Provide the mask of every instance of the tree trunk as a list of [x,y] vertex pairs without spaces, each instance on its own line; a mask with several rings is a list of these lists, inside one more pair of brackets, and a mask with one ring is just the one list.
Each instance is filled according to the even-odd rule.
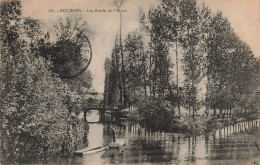
[[178,112],[180,116],[180,105],[179,100],[180,102],[179,95],[179,85],[178,70],[178,42],[176,39],[176,71],[177,85],[177,98]]
[[220,118],[222,118],[222,109],[219,110]]
[[193,118],[194,120],[195,112],[195,108],[193,103],[192,107],[193,113]]
[[124,108],[126,105],[126,89],[125,85],[126,87],[125,80],[125,71],[124,60],[123,53],[122,38],[122,34],[121,36],[122,30],[122,14],[120,10],[119,9],[120,17],[120,45],[121,61],[122,68],[121,71],[122,71],[121,74],[122,78],[121,76],[122,82],[122,93],[121,93],[123,98],[122,102],[124,102],[123,105]]
[[230,114],[229,115],[231,119],[232,111],[232,107],[230,107]]

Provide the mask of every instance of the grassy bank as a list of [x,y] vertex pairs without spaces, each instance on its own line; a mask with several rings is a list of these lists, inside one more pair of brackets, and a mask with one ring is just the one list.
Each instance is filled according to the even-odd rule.
[[222,128],[229,125],[234,125],[241,122],[253,120],[258,118],[258,114],[254,113],[242,115],[239,115],[235,113],[229,118],[225,118],[220,115],[215,114],[209,114],[208,116],[205,114],[200,114],[198,113],[193,115],[188,113],[183,114],[179,115],[176,115],[176,108],[174,111],[173,107],[169,106],[165,101],[157,99],[145,99],[141,100],[137,106],[138,108],[130,112],[129,119],[139,122],[142,125],[149,128],[154,131],[176,132],[181,133],[197,134],[201,134],[208,133],[214,130]]

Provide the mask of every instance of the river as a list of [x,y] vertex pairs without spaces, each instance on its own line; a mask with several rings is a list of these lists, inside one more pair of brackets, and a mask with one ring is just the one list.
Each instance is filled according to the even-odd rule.
[[[182,134],[158,132],[152,132],[134,123],[114,124],[108,123],[104,124],[98,123],[93,123],[89,124],[88,140],[89,144],[88,148],[93,148],[105,145],[112,141],[111,128],[116,129],[116,139],[126,139],[126,144],[120,149],[110,149],[80,157],[71,157],[64,159],[55,160],[53,163],[64,164],[82,164],[86,165],[93,164],[173,164],[180,165],[185,164],[198,165],[235,164],[239,164],[243,165],[260,163],[259,154],[260,152],[258,148],[260,144],[259,124],[259,120],[246,122],[218,130],[209,134],[197,136]],[[90,111],[87,117],[87,120],[93,122],[98,120],[98,114],[94,111]]]

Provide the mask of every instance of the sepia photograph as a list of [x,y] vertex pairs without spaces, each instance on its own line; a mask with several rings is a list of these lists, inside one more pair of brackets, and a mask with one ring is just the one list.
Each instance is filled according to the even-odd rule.
[[0,165],[26,164],[75,165],[134,165],[147,164],[160,165],[164,164],[175,165],[260,165],[260,4],[260,0],[0,0]]

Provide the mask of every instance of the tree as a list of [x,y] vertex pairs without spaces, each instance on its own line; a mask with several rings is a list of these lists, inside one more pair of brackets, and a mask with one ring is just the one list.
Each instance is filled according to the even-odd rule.
[[127,101],[129,105],[134,105],[137,101],[136,95],[137,96],[146,95],[146,87],[148,84],[149,77],[148,76],[148,59],[144,44],[143,39],[139,31],[137,29],[136,31],[129,33],[126,38],[124,42],[125,43],[124,47],[125,61],[126,67],[125,65],[126,85]]
[[147,23],[151,25],[146,25],[146,31],[147,31],[150,38],[150,44],[149,42],[151,57],[151,64],[155,64],[154,65],[151,69],[151,73],[150,78],[152,82],[152,88],[153,98],[157,95],[162,98],[166,96],[164,95],[166,94],[169,87],[170,70],[169,69],[171,66],[169,55],[169,45],[167,42],[167,38],[164,36],[168,35],[162,31],[160,25],[164,23],[165,20],[162,18],[166,18],[160,10],[154,9],[156,10],[150,10],[147,17]]
[[216,109],[220,109],[221,112],[227,105],[230,100],[229,94],[228,90],[231,90],[231,84],[229,85],[228,81],[232,81],[230,76],[227,76],[231,74],[230,69],[232,62],[231,54],[234,48],[234,41],[231,40],[234,35],[230,26],[229,22],[223,18],[221,13],[216,13],[213,17],[210,23],[210,29],[208,33],[208,36],[206,41],[208,50],[208,66],[207,64],[208,72],[208,83],[209,87],[207,93],[208,91],[208,96],[210,101],[210,105],[214,110],[214,114],[216,113]]
[[115,45],[113,51],[112,49],[111,66],[109,77],[109,82],[108,87],[109,91],[108,92],[108,106],[110,107],[114,107],[118,106],[118,101],[122,106],[122,99],[120,89],[122,89],[121,87],[121,83],[120,76],[121,78],[120,71],[119,55],[119,46],[117,43],[117,36],[115,40]]
[[208,117],[209,115],[210,101],[209,96],[209,92],[210,90],[209,85],[211,80],[210,79],[210,70],[211,68],[209,64],[210,56],[210,47],[208,47],[207,42],[209,38],[210,35],[209,34],[211,29],[210,25],[212,20],[212,14],[211,10],[207,7],[206,7],[204,3],[203,4],[201,8],[199,8],[199,27],[201,32],[199,46],[199,50],[203,55],[203,61],[202,65],[203,71],[202,73],[204,78],[206,77],[206,84],[205,103],[205,113]]
[[196,5],[197,5],[195,0],[191,1],[183,0],[180,5],[180,19],[181,25],[180,25],[183,30],[181,35],[180,42],[184,51],[183,56],[183,69],[185,77],[184,83],[186,92],[186,104],[188,105],[189,111],[190,113],[190,108],[192,108],[192,113],[193,119],[196,112],[200,107],[199,108],[198,91],[198,84],[200,83],[201,79],[201,67],[202,55],[198,52],[197,47],[199,40],[199,34],[200,32],[198,26],[198,11]]
[[[212,122],[214,121],[218,109],[223,118],[229,117],[228,120],[235,115],[241,114],[247,117],[253,114],[252,110],[259,106],[256,100],[259,99],[259,60],[254,57],[253,53],[248,45],[240,40],[233,30],[228,20],[222,16],[221,12],[213,13],[204,5],[198,6],[196,0],[176,0],[170,1],[166,0],[162,0],[158,6],[149,10],[148,13],[144,13],[140,20],[141,28],[129,34],[123,42],[116,40],[112,55],[109,83],[109,99],[110,104],[122,102],[122,85],[125,84],[124,95],[124,101],[128,101],[129,105],[143,106],[142,101],[147,100],[147,89],[150,94],[148,106],[139,108],[138,112],[147,124],[152,121],[149,117],[152,113],[159,114],[160,110],[155,111],[157,104],[167,105],[171,104],[171,113],[167,110],[162,112],[171,116],[175,122],[172,123],[174,128],[183,126],[175,126],[183,120],[186,120],[185,115],[174,116],[174,108],[177,107],[180,115],[180,104],[189,110],[188,120],[184,125],[189,124],[192,126],[184,126],[188,129],[194,129],[198,126],[197,117],[197,111],[203,107],[205,102],[206,111],[204,111],[210,122],[210,109],[214,109]],[[171,53],[175,54],[176,70],[176,81],[173,77],[173,66],[171,57]],[[184,78],[183,87],[179,83],[179,73],[183,70]],[[120,57],[123,49],[124,57],[124,72]],[[121,77],[125,77],[125,83],[121,84]],[[180,72],[179,67],[183,68]],[[258,89],[256,92],[252,89]]]
[[104,105],[103,103],[104,108],[106,108],[108,103],[108,99],[109,93],[110,92],[109,89],[109,84],[110,86],[109,79],[111,71],[111,61],[108,57],[107,59],[106,57],[104,66],[105,74],[105,79],[104,94]]
[[[77,147],[78,145],[86,135],[86,130],[87,126],[76,115],[80,110],[79,102],[76,98],[79,96],[71,91],[67,85],[54,73],[50,71],[51,66],[51,62],[40,56],[40,52],[38,48],[36,36],[40,36],[39,21],[26,18],[22,19],[21,6],[21,1],[2,1],[0,7],[1,14],[0,21],[1,35],[0,42],[1,46],[0,67],[0,102],[1,106],[0,111],[1,121],[0,125],[1,143],[1,154],[3,154],[3,163],[20,163],[17,161],[23,161],[23,163],[31,159],[36,159],[41,160],[57,154],[65,154]],[[21,32],[25,32],[26,35],[21,35]]]
[[167,25],[163,28],[160,29],[165,29],[162,34],[164,34],[165,37],[164,37],[170,44],[174,43],[175,54],[176,60],[175,58],[176,64],[176,97],[173,99],[177,101],[178,113],[180,116],[180,104],[181,100],[179,89],[179,63],[178,50],[179,46],[178,41],[180,38],[180,31],[181,33],[180,24],[181,24],[179,19],[180,17],[180,1],[176,0],[172,1],[164,0],[161,4],[161,12],[164,13],[161,17],[164,18],[164,24],[158,24],[161,25]]
[[28,17],[29,18],[24,18],[23,28],[24,30],[23,34],[25,34],[27,38],[29,38],[30,42],[30,46],[32,50],[33,48],[33,47],[37,46],[39,40],[41,36],[42,32],[41,22],[38,20]]
[[120,48],[121,62],[121,66],[120,87],[119,86],[120,92],[120,100],[121,106],[125,107],[126,105],[126,98],[127,100],[126,96],[125,77],[125,72],[124,57],[123,52],[122,35],[122,16],[121,9],[120,9],[125,0],[115,0],[114,3],[117,8],[117,12],[119,12],[120,16],[120,25],[119,38]]
[[82,20],[82,16],[76,15],[71,15],[64,18],[59,18],[53,25],[53,33],[55,37],[55,43],[48,47],[44,44],[42,50],[48,49],[47,53],[46,51],[41,52],[42,56],[46,57],[50,56],[50,58],[54,64],[52,70],[60,75],[60,77],[64,79],[69,78],[73,78],[78,76],[85,72],[90,64],[92,57],[92,49],[91,44],[89,38],[93,36],[94,32],[89,28],[87,22]]

